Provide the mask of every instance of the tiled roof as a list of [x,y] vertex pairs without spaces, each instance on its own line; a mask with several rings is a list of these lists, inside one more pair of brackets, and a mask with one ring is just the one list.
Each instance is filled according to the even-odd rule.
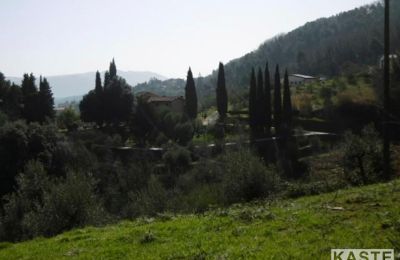
[[306,79],[317,79],[315,77],[306,75],[298,74],[291,74],[291,76],[293,76]]
[[178,99],[183,99],[183,97],[181,96],[153,96],[147,99],[148,104],[149,103],[154,102],[171,102]]

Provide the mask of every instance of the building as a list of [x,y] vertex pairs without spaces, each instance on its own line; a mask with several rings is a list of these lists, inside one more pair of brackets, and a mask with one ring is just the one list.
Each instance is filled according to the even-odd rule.
[[314,82],[318,80],[318,78],[311,76],[299,74],[293,74],[289,75],[289,85],[291,86],[302,85],[306,83],[309,83]]
[[[390,64],[392,64],[393,61],[398,59],[398,56],[395,54],[390,54],[389,57]],[[383,69],[384,65],[384,56],[383,54],[379,60],[379,68],[382,69]]]
[[138,94],[138,97],[154,108],[163,107],[167,107],[171,109],[173,111],[179,113],[183,113],[184,109],[185,101],[183,97],[184,96],[160,96],[156,94],[149,92],[143,92]]

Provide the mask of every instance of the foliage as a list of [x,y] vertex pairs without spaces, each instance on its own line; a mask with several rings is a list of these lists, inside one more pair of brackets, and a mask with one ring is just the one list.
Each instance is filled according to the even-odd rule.
[[249,100],[249,110],[248,108],[249,117],[248,115],[249,121],[249,125],[254,132],[257,125],[257,93],[256,78],[254,68],[252,68],[251,73],[250,81]]
[[18,190],[14,193],[6,197],[6,203],[4,206],[4,213],[0,218],[0,228],[3,232],[0,240],[20,240],[29,238],[40,235],[50,236],[75,227],[81,227],[88,224],[96,224],[105,217],[102,213],[100,204],[93,191],[95,184],[91,178],[82,174],[70,173],[64,178],[50,179],[47,174],[42,164],[38,162],[32,161],[25,167],[24,173],[17,177]]
[[133,96],[131,88],[123,78],[117,76],[116,71],[116,66],[114,60],[110,64],[109,72],[105,74],[104,87],[101,86],[101,81],[98,73],[96,73],[95,88],[85,95],[79,105],[81,113],[81,119],[86,122],[95,122],[98,126],[102,126],[104,122],[109,125],[118,126],[119,124],[128,122],[133,111]]
[[264,77],[264,83],[265,103],[265,109],[264,107],[265,115],[265,129],[267,136],[271,133],[270,132],[272,125],[272,111],[271,92],[271,88],[270,77],[269,66],[268,61],[265,66]]
[[226,117],[228,102],[227,92],[226,88],[225,79],[224,67],[222,63],[221,62],[219,63],[218,78],[216,92],[217,109],[219,114],[219,116],[222,120]]
[[382,177],[382,145],[379,137],[373,126],[369,125],[363,129],[360,137],[349,132],[346,132],[343,143],[343,157],[344,169],[349,179],[353,183],[359,183],[364,184],[376,182]]
[[274,106],[274,115],[273,113],[274,123],[275,129],[278,134],[280,133],[282,122],[282,105],[281,86],[281,82],[279,69],[279,65],[276,65],[275,75],[274,94],[274,102],[273,100]]
[[39,90],[38,95],[38,104],[39,106],[35,109],[37,109],[39,114],[38,119],[39,122],[43,122],[48,118],[53,118],[55,114],[54,107],[54,100],[52,92],[49,84],[46,78],[40,78]]
[[189,69],[187,75],[187,77],[185,89],[185,103],[186,101],[185,107],[185,111],[189,118],[194,119],[197,117],[198,106],[197,101],[197,94],[194,81],[192,72],[190,68]]
[[57,115],[56,119],[58,127],[62,129],[67,129],[68,131],[72,131],[77,129],[79,125],[80,121],[80,118],[78,113],[71,107],[67,107]]
[[224,165],[224,170],[222,182],[222,186],[224,197],[224,202],[229,203],[244,201],[249,201],[253,199],[260,198],[273,194],[277,190],[278,186],[279,178],[275,169],[266,167],[261,160],[253,155],[248,151],[238,151],[226,155],[221,158]]

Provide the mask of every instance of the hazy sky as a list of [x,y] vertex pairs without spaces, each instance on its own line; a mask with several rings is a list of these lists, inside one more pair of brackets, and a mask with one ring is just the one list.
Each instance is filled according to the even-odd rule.
[[25,72],[47,75],[67,74],[107,69],[110,60],[114,57],[119,70],[142,70],[153,71],[169,77],[184,77],[190,65],[196,77],[199,73],[206,75],[216,68],[219,61],[227,62],[257,48],[262,42],[278,33],[287,32],[317,18],[330,16],[374,1],[371,0],[214,0],[28,0],[0,0],[0,71],[9,76],[20,76]]

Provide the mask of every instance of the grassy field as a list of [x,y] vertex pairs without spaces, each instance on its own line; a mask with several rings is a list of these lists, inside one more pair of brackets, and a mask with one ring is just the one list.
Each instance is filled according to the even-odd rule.
[[218,259],[330,259],[330,248],[393,248],[399,246],[400,228],[400,180],[388,183],[349,189],[317,196],[304,197],[299,199],[269,202],[260,202],[233,206],[227,209],[215,209],[201,215],[186,215],[176,216],[165,214],[158,217],[128,221],[100,228],[91,227],[70,231],[52,238],[39,238],[18,244],[0,243],[0,259],[48,259],[71,258],[96,259]]

